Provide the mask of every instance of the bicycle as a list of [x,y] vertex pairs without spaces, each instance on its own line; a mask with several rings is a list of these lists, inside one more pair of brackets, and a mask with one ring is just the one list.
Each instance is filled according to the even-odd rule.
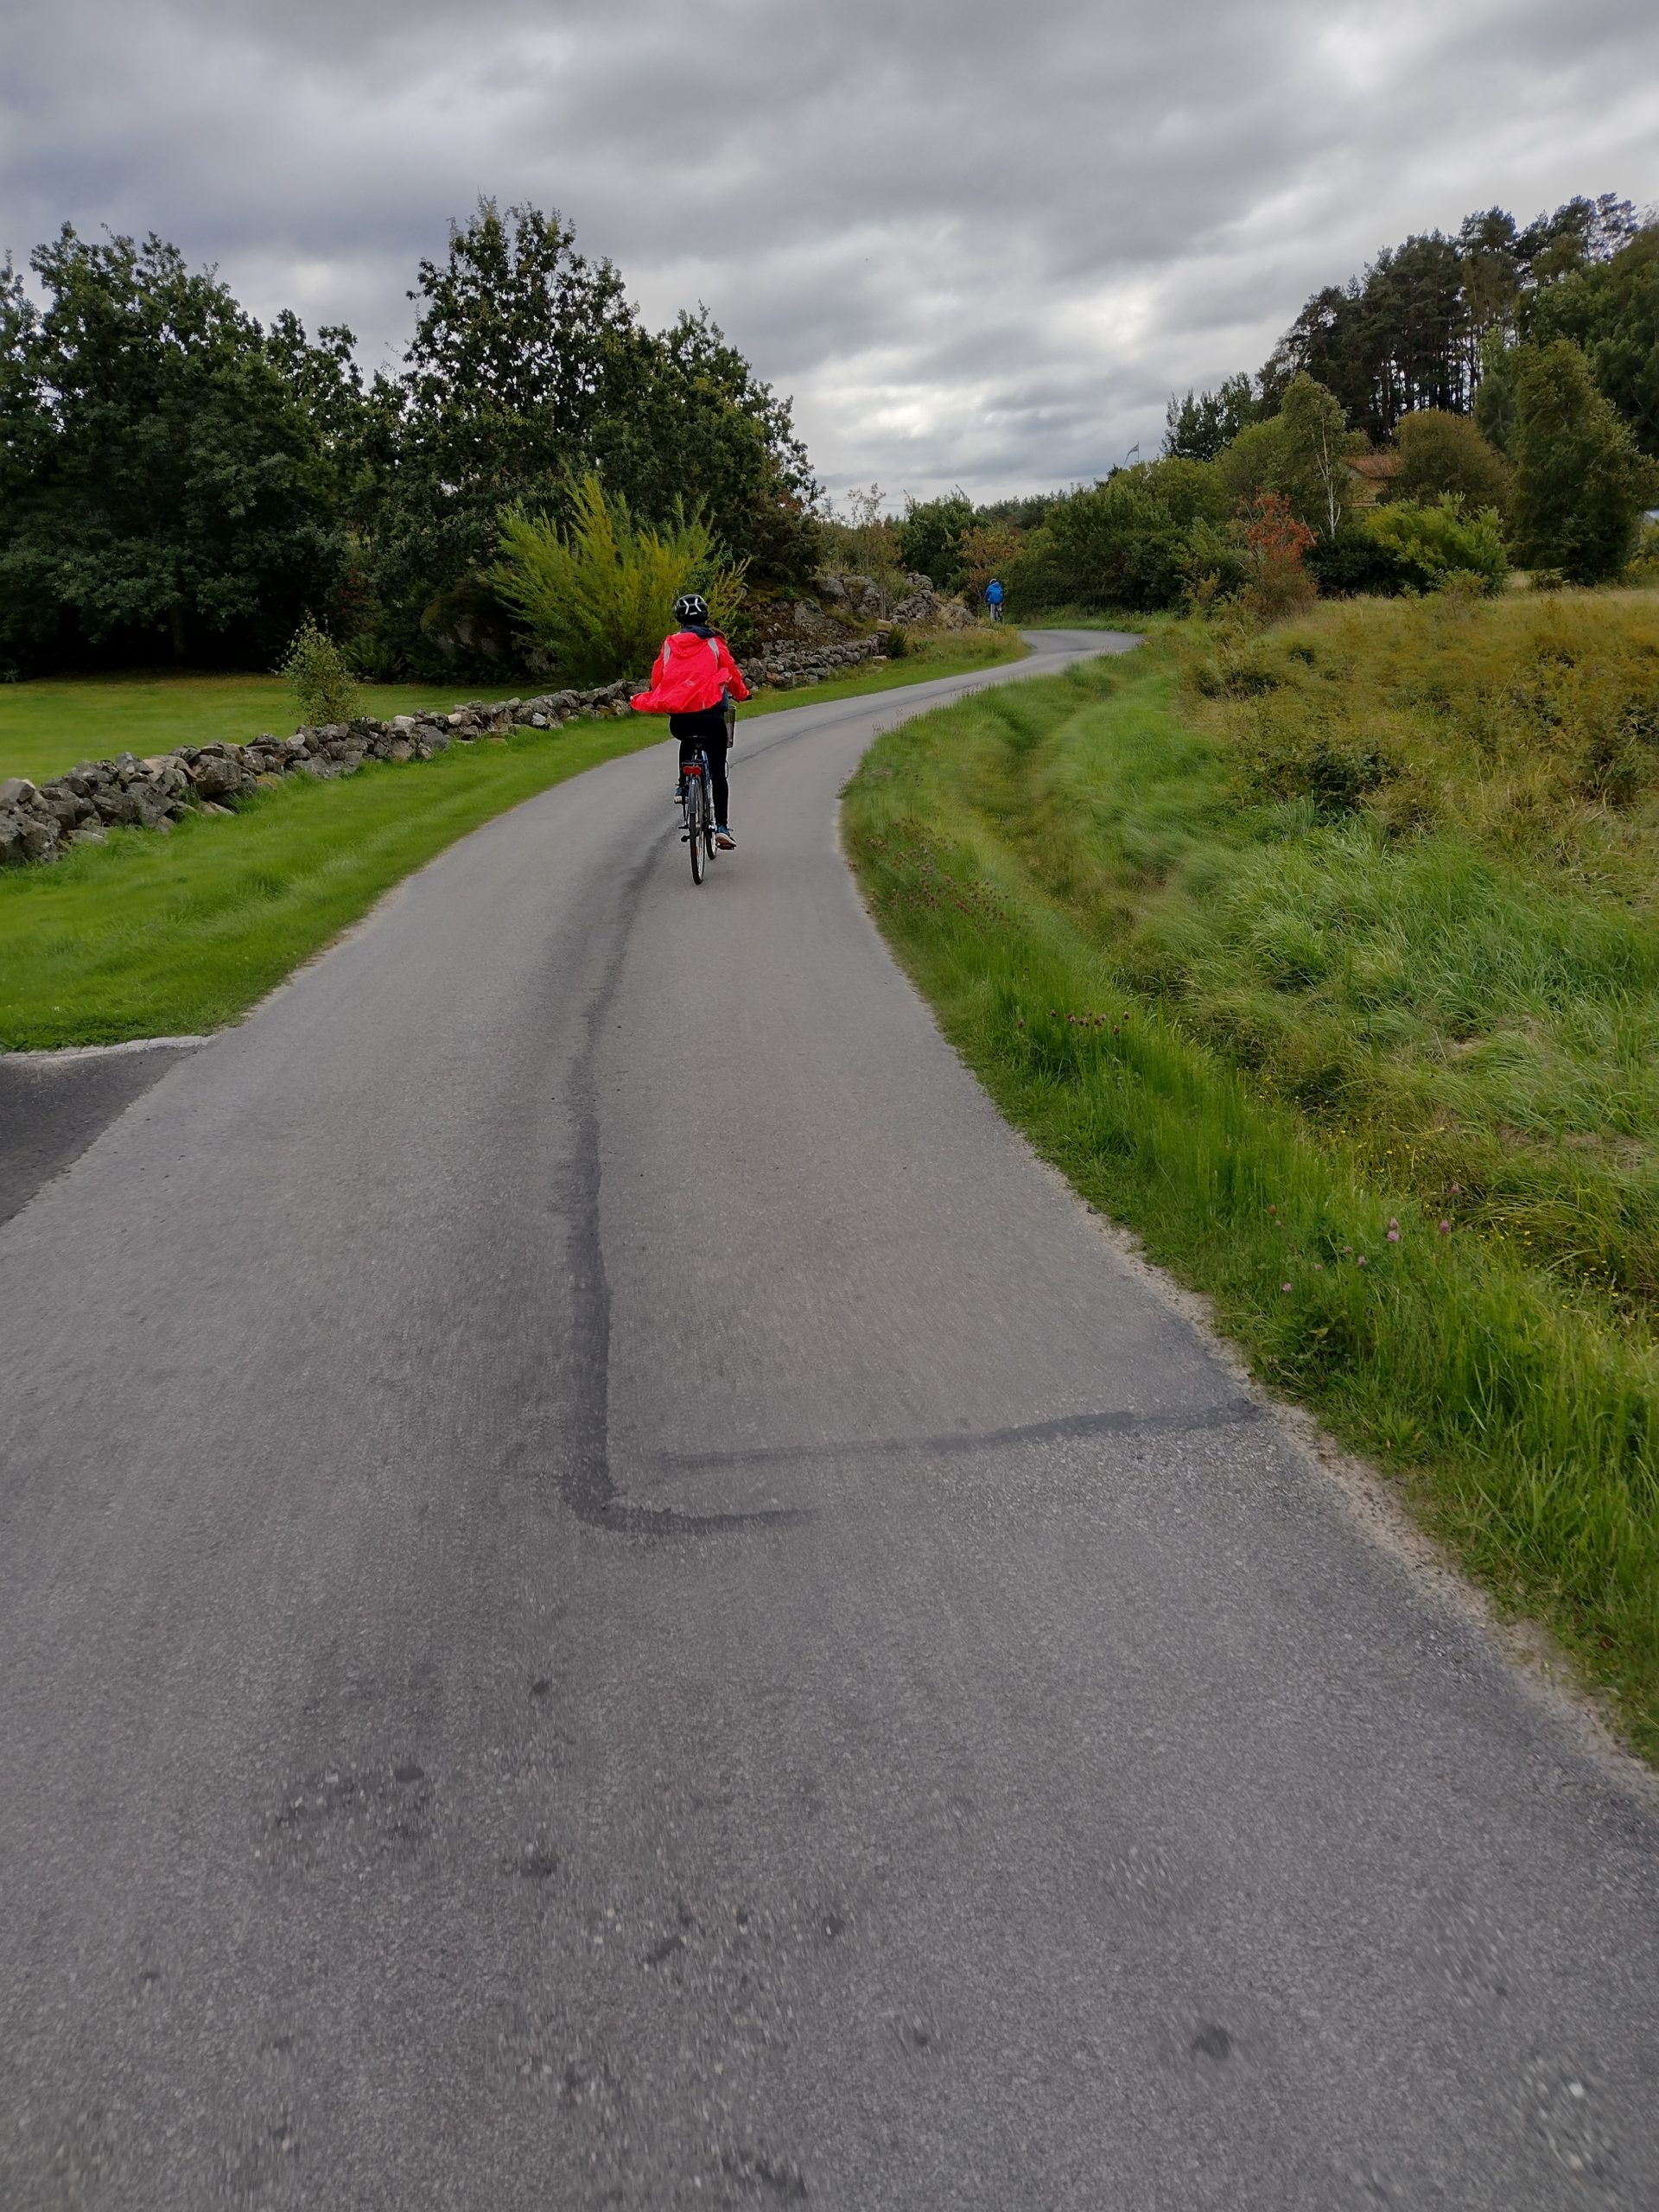
[[700,747],[695,760],[682,765],[683,835],[681,841],[690,845],[691,872],[694,884],[702,885],[708,863],[716,853],[714,816],[709,785],[709,766],[706,750]]
[[[694,760],[682,765],[682,807],[684,829],[681,842],[690,846],[693,884],[702,885],[708,864],[718,851],[709,777],[709,762],[706,749],[700,747]],[[735,709],[728,698],[724,705],[728,748],[735,728]]]

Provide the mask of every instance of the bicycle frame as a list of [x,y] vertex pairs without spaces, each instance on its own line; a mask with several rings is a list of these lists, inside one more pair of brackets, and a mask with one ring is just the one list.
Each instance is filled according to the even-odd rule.
[[[683,817],[685,826],[681,842],[693,845],[691,859],[694,882],[701,882],[707,863],[715,856],[718,849],[714,832],[714,819],[709,763],[706,748],[699,747],[694,760],[681,764],[681,772],[686,790],[683,803]],[[692,789],[701,789],[701,832],[693,830]]]

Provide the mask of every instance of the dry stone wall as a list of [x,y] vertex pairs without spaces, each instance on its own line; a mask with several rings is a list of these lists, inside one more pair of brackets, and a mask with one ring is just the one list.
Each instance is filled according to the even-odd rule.
[[[238,798],[297,773],[323,781],[351,775],[366,761],[407,762],[518,728],[553,730],[575,717],[626,716],[643,680],[635,677],[588,690],[567,690],[495,704],[473,702],[446,715],[400,715],[385,722],[369,718],[299,730],[283,740],[265,734],[247,743],[215,742],[137,759],[130,753],[86,763],[38,785],[21,777],[0,780],[0,866],[49,861],[73,845],[104,841],[112,827],[137,827],[165,832],[190,809],[227,814]],[[747,680],[787,690],[826,678],[880,655],[885,640],[878,634],[836,646],[782,645],[748,657]]]

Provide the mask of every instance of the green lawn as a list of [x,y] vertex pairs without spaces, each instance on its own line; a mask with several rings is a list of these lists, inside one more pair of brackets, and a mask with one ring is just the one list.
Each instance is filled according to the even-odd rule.
[[[1654,846],[1653,814],[1627,789],[1617,809],[1584,798],[1584,778],[1605,753],[1611,640],[1567,607],[1548,638],[1494,627],[1505,615],[1351,612],[1246,645],[1239,683],[1205,706],[1210,641],[1180,639],[943,708],[878,741],[847,794],[847,840],[881,927],[1003,1110],[1092,1204],[1140,1231],[1151,1256],[1206,1294],[1258,1372],[1398,1473],[1405,1495],[1503,1605],[1542,1618],[1616,1699],[1633,1741],[1659,1753],[1659,1211],[1652,1203],[1659,1139],[1659,931],[1629,846]],[[1484,755],[1505,791],[1516,780],[1526,664],[1553,688],[1534,714],[1562,817],[1543,835],[1536,786],[1516,824],[1492,792],[1484,817],[1467,789]],[[1576,653],[1586,687],[1586,755],[1575,755],[1560,656]],[[1363,728],[1384,770],[1369,795],[1353,743]],[[1389,690],[1387,657],[1414,674],[1411,705]],[[1631,616],[1629,664],[1646,667],[1646,630]],[[1302,726],[1295,687],[1320,686]],[[1569,810],[1579,864],[1561,865]],[[1314,791],[1281,788],[1300,761]],[[1503,741],[1479,715],[1512,715]]]
[[[81,762],[129,752],[142,757],[186,744],[246,741],[264,733],[288,734],[300,720],[290,690],[278,676],[140,673],[119,677],[54,678],[0,686],[0,779],[18,774],[40,782]],[[808,690],[761,693],[749,711],[768,712],[814,700],[853,696],[1018,658],[1024,650],[1013,628],[924,641],[907,657],[879,670]],[[498,700],[531,694],[536,680],[524,677],[517,686],[365,684],[359,711],[379,719],[416,711],[448,710],[468,699]]]
[[[300,721],[291,690],[277,676],[140,673],[118,677],[49,678],[0,686],[0,778],[21,774],[39,783],[81,762],[129,752],[142,757],[184,745],[249,740],[264,733],[287,735]],[[363,686],[361,712],[381,719],[421,710],[448,710],[468,698],[502,699],[516,696],[515,687],[475,688],[373,684]]]

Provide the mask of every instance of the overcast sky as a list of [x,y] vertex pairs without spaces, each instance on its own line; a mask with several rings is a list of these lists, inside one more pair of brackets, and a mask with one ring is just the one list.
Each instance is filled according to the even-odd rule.
[[654,323],[699,299],[795,408],[822,478],[925,495],[957,481],[982,496],[1090,478],[1160,435],[1167,392],[1258,364],[1312,289],[1353,272],[1382,245],[1497,201],[1525,219],[1576,192],[1659,198],[1659,5],[1646,0],[10,0],[0,59],[0,245],[22,256],[61,225],[161,233],[225,276],[251,309],[351,323],[369,365],[401,353],[415,264],[483,194],[563,210],[588,252],[609,255]]

